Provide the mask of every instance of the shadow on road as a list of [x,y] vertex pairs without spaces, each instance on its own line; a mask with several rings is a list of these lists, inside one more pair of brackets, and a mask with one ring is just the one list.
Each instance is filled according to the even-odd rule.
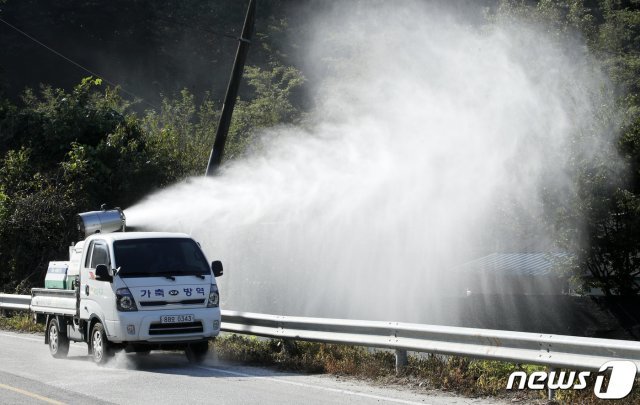
[[[247,378],[295,376],[300,374],[259,367],[253,367],[236,363],[229,363],[217,360],[212,352],[202,364],[193,364],[189,362],[184,354],[180,352],[157,351],[148,354],[126,353],[120,350],[102,368],[134,370],[142,372],[209,378]],[[66,360],[93,362],[90,355],[69,355]]]

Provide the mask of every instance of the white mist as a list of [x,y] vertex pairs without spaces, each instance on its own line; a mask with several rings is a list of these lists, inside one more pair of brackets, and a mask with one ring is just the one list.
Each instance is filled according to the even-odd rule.
[[554,248],[542,219],[543,191],[571,190],[569,151],[595,154],[610,144],[594,117],[595,108],[602,102],[602,81],[580,42],[560,44],[542,30],[531,26],[502,24],[480,27],[468,24],[464,18],[411,2],[401,6],[340,6],[315,20],[314,36],[307,59],[314,77],[323,77],[317,86],[312,123],[304,128],[276,128],[264,133],[262,153],[228,164],[217,178],[188,180],[155,194],[126,211],[130,225],[193,234],[210,258],[223,260],[226,274],[220,279],[224,308],[279,314],[454,323],[458,313],[449,297],[464,293],[466,286],[446,283],[449,269],[462,262],[501,249]]

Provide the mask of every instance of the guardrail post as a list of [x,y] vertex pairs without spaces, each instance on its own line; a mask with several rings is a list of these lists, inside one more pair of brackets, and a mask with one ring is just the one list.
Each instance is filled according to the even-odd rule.
[[298,350],[297,342],[295,340],[289,339],[283,339],[282,341],[283,345],[283,349],[286,354],[290,356],[293,356],[297,354]]
[[[553,401],[555,398],[555,390],[551,388],[548,388],[548,399],[549,401]],[[552,367],[549,367],[548,371],[549,375],[553,372],[555,373],[556,369]]]
[[407,352],[406,350],[402,350],[396,349],[395,354],[396,363],[395,364],[396,370],[396,374],[400,374],[408,364],[408,359]]

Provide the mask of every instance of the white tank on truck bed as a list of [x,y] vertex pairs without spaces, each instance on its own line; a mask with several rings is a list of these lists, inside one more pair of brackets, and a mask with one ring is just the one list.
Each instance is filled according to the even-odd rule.
[[45,279],[45,288],[50,289],[74,289],[74,281],[78,278],[80,270],[80,262],[84,244],[84,240],[69,247],[69,261],[51,261],[49,263]]
[[69,269],[68,276],[74,277],[79,275],[80,267],[80,263],[83,251],[84,241],[80,241],[74,245],[69,247]]

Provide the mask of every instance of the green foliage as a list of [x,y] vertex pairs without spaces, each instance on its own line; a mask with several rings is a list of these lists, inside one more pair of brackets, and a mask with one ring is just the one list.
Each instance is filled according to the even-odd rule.
[[0,330],[10,330],[20,332],[31,332],[29,333],[38,332],[44,332],[44,324],[36,324],[33,319],[29,313],[13,313],[6,316],[0,315]]
[[164,97],[160,112],[148,111],[142,120],[142,126],[152,162],[164,170],[167,182],[173,182],[191,176],[202,174],[205,170],[210,149],[213,144],[219,111],[218,106],[208,98],[203,101],[201,105],[196,106],[193,95],[184,89],[177,98],[171,99]]
[[640,51],[638,45],[640,38],[640,4],[636,2],[601,1],[598,13],[603,22],[593,30],[592,50],[601,60],[619,95],[615,107],[619,123],[619,136],[618,151],[624,160],[626,175],[621,179],[617,173],[607,173],[598,167],[582,171],[578,185],[580,197],[578,212],[582,214],[586,225],[578,234],[580,239],[587,242],[587,247],[580,249],[578,265],[580,272],[588,271],[589,276],[583,279],[586,288],[595,287],[602,289],[607,294],[634,295],[640,293],[640,231],[640,174],[638,163],[640,158],[639,113],[640,104],[637,93],[640,89]]
[[5,156],[0,172],[1,187],[4,193],[15,194],[21,194],[28,193],[37,185],[32,177],[34,175],[30,171],[30,166],[29,162],[30,150],[23,147],[18,150],[10,150]]
[[219,359],[260,365],[273,365],[282,369],[300,371],[312,373],[327,373],[343,375],[353,375],[370,378],[379,378],[395,373],[395,360],[392,353],[385,351],[370,351],[363,347],[305,342],[301,341],[294,342],[281,340],[263,339],[250,336],[243,336],[234,334],[218,338],[214,344],[215,351]]
[[[519,1],[501,1],[496,14],[497,18],[519,21],[533,21],[542,25],[559,40],[581,36],[585,39],[591,53],[597,57],[612,84],[616,96],[615,105],[600,105],[595,112],[601,125],[595,131],[612,132],[619,136],[616,150],[602,151],[600,160],[586,155],[584,151],[569,148],[565,153],[571,158],[575,192],[570,202],[559,201],[552,195],[546,195],[547,220],[556,230],[556,242],[567,250],[576,253],[576,257],[568,262],[564,270],[570,270],[585,290],[598,287],[606,294],[634,295],[640,293],[640,233],[638,227],[640,220],[640,101],[638,94],[640,86],[640,4],[636,1],[600,0],[596,2],[547,0],[534,3]],[[576,136],[593,136],[599,139],[606,139],[608,134],[591,133]],[[619,160],[618,155],[622,157],[622,165],[618,167],[611,163]]]
[[41,285],[48,261],[67,257],[66,246],[76,239],[74,214],[96,208],[103,202],[112,205],[129,205],[163,182],[161,167],[152,164],[136,116],[124,114],[129,105],[118,96],[117,89],[102,88],[100,79],[86,78],[69,93],[44,86],[38,94],[29,90],[25,92],[22,106],[12,106],[5,103],[0,121],[4,139],[0,172],[0,278],[5,291],[26,292],[31,285]]
[[[17,150],[11,150],[5,155],[0,168],[0,191],[2,195],[0,213],[0,272],[0,279],[5,287],[23,287],[34,274],[34,265],[44,260],[43,255],[51,254],[51,243],[46,241],[55,235],[47,234],[44,240],[36,242],[25,236],[41,235],[49,221],[56,223],[58,216],[65,208],[63,203],[64,199],[62,193],[54,187],[39,172],[34,172],[29,150],[25,148]],[[34,245],[38,246],[42,245],[42,249],[35,251],[30,250]],[[38,212],[38,217],[32,214]],[[29,267],[23,268],[24,264]]]
[[229,135],[229,145],[226,151],[227,158],[232,159],[241,156],[251,148],[259,146],[257,139],[257,130],[275,126],[286,123],[293,123],[300,119],[301,113],[300,109],[292,104],[292,98],[297,90],[304,84],[305,79],[301,72],[294,68],[273,63],[270,70],[264,70],[253,66],[246,67],[244,77],[248,84],[254,88],[254,96],[250,102],[241,100],[237,102]]
[[[142,119],[141,124],[152,162],[163,169],[169,182],[177,181],[189,176],[200,175],[204,172],[215,136],[221,106],[211,100],[208,96],[197,106],[194,96],[185,89],[176,98],[164,97],[160,112],[149,110]],[[300,109],[293,104],[292,99],[304,82],[301,72],[292,67],[287,67],[273,62],[269,70],[251,66],[246,67],[244,79],[254,91],[250,100],[237,100],[225,150],[225,160],[238,158],[259,145],[258,139],[259,130],[287,123],[295,122],[301,115]]]
[[[31,90],[24,91],[21,105],[13,105],[5,100],[0,103],[0,126],[3,142],[0,146],[0,279],[5,291],[26,292],[29,287],[41,285],[48,261],[67,257],[66,246],[77,238],[74,228],[74,217],[76,213],[97,209],[102,202],[110,206],[129,206],[153,190],[204,172],[215,135],[220,106],[208,98],[197,104],[193,95],[184,89],[176,98],[164,97],[160,111],[149,110],[141,117],[131,111],[131,105],[120,97],[117,89],[103,86],[101,79],[84,78],[71,92],[45,86],[37,93]],[[292,121],[299,116],[299,110],[291,103],[292,92],[304,83],[300,71],[274,63],[271,70],[265,71],[255,67],[247,68],[247,79],[256,97],[238,103],[228,144],[231,158],[243,155],[257,139],[257,129]]]
[[530,2],[514,0],[502,0],[498,2],[497,12],[491,18],[509,22],[524,23],[533,23],[543,26],[554,37],[559,39],[568,35],[580,34],[584,36],[587,41],[591,41],[594,35],[596,17],[585,7],[583,0],[572,0],[568,2],[555,0],[541,0],[537,2]]

